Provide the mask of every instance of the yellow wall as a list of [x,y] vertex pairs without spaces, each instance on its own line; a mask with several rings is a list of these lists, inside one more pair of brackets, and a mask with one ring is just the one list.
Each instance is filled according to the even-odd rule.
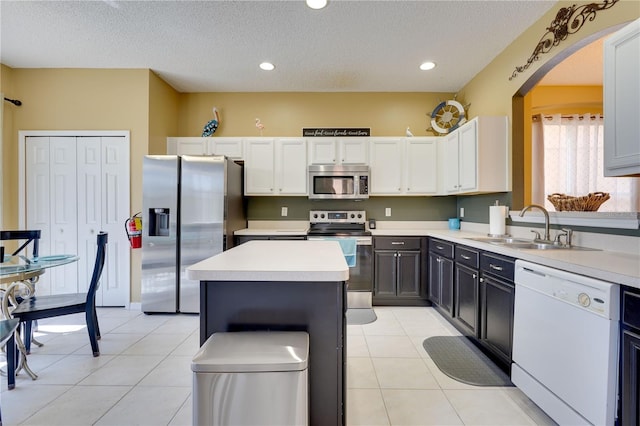
[[535,86],[528,94],[531,98],[531,114],[570,114],[575,113],[580,114],[589,113],[594,114],[603,112],[603,86]]
[[[517,94],[525,95],[527,91],[523,88],[533,87],[549,69],[572,53],[613,30],[623,24],[634,20],[640,17],[640,3],[636,0],[621,0],[609,9],[596,12],[595,19],[586,21],[580,30],[570,35],[547,53],[540,54],[538,60],[532,63],[530,67],[510,80],[516,66],[524,66],[530,56],[561,8],[568,8],[574,5],[579,6],[592,3],[591,1],[561,1],[528,29],[502,52],[486,67],[458,92],[460,97],[472,105],[468,114],[472,117],[478,115],[507,115],[512,125],[514,119],[530,120],[522,125],[526,128],[531,128],[530,115],[525,113],[525,117],[513,117],[512,110],[513,97]],[[513,190],[514,208],[523,206],[514,205],[521,199],[518,193],[526,200],[525,188],[515,185],[517,181],[515,174],[524,169],[524,187],[530,172],[526,173],[527,163],[524,159],[522,164],[512,164],[514,186]],[[516,140],[510,140],[512,153],[524,150],[530,142],[530,135],[517,135]],[[532,99],[524,99],[525,105]]]
[[[2,199],[0,199],[0,208],[2,211],[2,228],[7,229],[16,228],[18,220],[18,214],[17,209],[11,207],[17,202],[18,196],[18,187],[9,183],[13,182],[17,182],[17,175],[11,174],[17,162],[18,153],[18,149],[17,145],[14,141],[17,134],[15,123],[16,112],[21,108],[3,100],[1,100],[3,109],[2,120],[2,160],[1,169],[2,179],[0,179],[0,184],[2,184]],[[18,98],[17,93],[14,87],[14,70],[4,65],[0,65],[0,91],[6,97],[12,99]]]
[[169,85],[154,73],[149,70],[149,150],[148,154],[159,155],[166,153],[166,139],[168,135],[178,135],[179,99],[180,95]]
[[404,135],[406,127],[410,127],[414,135],[434,135],[426,130],[430,125],[429,115],[440,102],[451,98],[453,94],[447,93],[288,93],[267,92],[263,93],[186,93],[180,95],[180,101],[178,135],[171,136],[200,136],[204,125],[213,118],[212,108],[216,105],[220,114],[220,125],[214,136],[260,136],[255,126],[255,119],[259,118],[264,125],[263,136],[301,136],[303,127],[370,127],[372,136],[393,136]]
[[582,28],[545,54],[540,54],[538,61],[533,62],[529,69],[509,80],[516,66],[524,65],[538,43],[555,17],[560,8],[593,3],[582,1],[561,1],[513,42],[467,84],[459,92],[463,99],[471,103],[470,115],[505,114],[511,116],[511,104],[512,98],[536,71],[552,61],[559,54],[564,57],[568,56],[567,51],[576,45],[584,46],[595,39],[597,34],[603,35],[613,27],[623,23],[632,21],[640,17],[640,2],[633,0],[624,0],[613,5],[610,9],[599,11],[593,21],[587,21]]
[[[18,182],[18,130],[129,130],[131,139],[131,211],[135,213],[141,209],[141,173],[142,157],[148,152],[149,130],[149,70],[55,69],[11,69],[12,79],[7,84],[6,93],[22,100],[22,106],[13,109],[13,125],[3,142],[3,174],[5,182]],[[6,202],[3,206],[4,218],[2,228],[18,228],[18,198],[16,185],[5,185],[12,193],[4,195]],[[132,256],[132,280],[131,297],[133,301],[139,300],[140,288],[140,263],[135,252]],[[8,103],[4,102],[6,111]]]

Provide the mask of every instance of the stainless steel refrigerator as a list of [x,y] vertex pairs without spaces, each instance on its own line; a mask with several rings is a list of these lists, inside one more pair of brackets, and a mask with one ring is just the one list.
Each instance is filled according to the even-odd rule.
[[233,247],[233,231],[247,227],[243,196],[242,167],[223,156],[188,156],[161,155],[157,156],[145,156],[143,162],[143,217],[141,304],[143,313],[173,312],[198,313],[200,308],[199,297],[200,293],[199,282],[187,279],[186,267]]

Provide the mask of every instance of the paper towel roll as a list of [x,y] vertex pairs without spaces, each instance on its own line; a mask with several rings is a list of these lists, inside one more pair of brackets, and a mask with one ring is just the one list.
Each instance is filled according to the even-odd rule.
[[490,206],[490,212],[489,235],[504,235],[506,232],[506,218],[508,213],[507,206]]

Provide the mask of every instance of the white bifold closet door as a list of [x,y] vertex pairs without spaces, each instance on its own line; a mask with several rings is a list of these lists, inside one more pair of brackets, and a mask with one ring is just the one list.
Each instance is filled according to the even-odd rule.
[[86,291],[92,274],[96,248],[96,236],[101,230],[109,233],[106,262],[95,302],[101,306],[125,306],[129,301],[130,267],[129,247],[124,228],[124,221],[129,215],[129,144],[126,138],[119,136],[29,136],[25,139],[26,183],[26,215],[27,229],[41,229],[40,254],[77,254],[81,259],[76,263],[48,270],[37,283],[37,294],[60,294]]

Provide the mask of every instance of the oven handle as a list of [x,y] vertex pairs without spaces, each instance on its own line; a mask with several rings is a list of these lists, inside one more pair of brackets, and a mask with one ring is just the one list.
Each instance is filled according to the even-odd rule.
[[315,241],[319,241],[327,239],[334,240],[338,238],[356,238],[356,245],[361,246],[372,246],[372,237],[368,236],[355,236],[351,237],[343,236],[339,237],[327,236],[326,238],[321,236],[308,236],[306,240]]

